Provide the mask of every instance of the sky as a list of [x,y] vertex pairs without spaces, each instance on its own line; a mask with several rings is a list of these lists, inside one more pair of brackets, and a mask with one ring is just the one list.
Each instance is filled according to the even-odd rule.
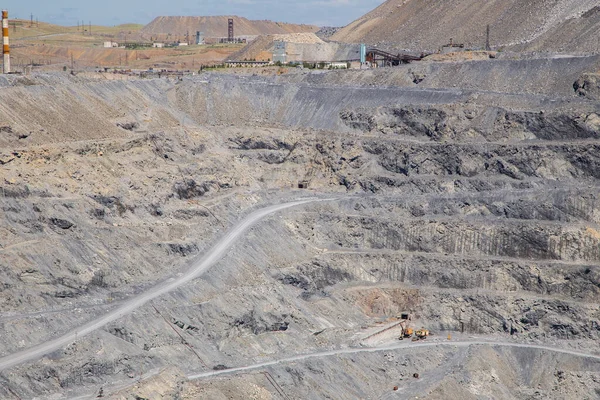
[[304,23],[322,26],[344,26],[381,4],[385,0],[222,0],[165,0],[161,1],[141,0],[0,0],[0,8],[9,10],[9,18],[20,18],[29,19],[31,14],[40,21],[69,26],[76,26],[78,21],[84,21],[88,24],[112,26],[127,23],[137,23],[146,24],[158,16],[190,16],[235,15],[252,19],[267,19],[279,22]]

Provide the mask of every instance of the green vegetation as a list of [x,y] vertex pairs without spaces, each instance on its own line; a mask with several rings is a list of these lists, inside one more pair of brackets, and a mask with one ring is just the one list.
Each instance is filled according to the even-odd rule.
[[202,67],[199,71],[199,73],[203,71],[211,71],[223,69],[228,68],[228,66],[224,63],[220,64],[219,64],[211,66],[206,66]]
[[150,43],[125,43],[124,45],[126,49],[135,50],[139,49],[143,49],[152,48],[153,45]]

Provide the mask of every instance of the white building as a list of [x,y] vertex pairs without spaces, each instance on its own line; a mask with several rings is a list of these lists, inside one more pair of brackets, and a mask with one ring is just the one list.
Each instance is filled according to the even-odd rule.
[[334,69],[347,69],[348,67],[347,63],[345,62],[331,62],[330,65],[331,68]]

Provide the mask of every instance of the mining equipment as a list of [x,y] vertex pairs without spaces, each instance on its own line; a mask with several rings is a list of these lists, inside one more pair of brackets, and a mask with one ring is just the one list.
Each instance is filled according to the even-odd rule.
[[389,66],[397,66],[401,64],[407,64],[414,61],[419,61],[423,59],[426,55],[416,56],[401,53],[395,54],[384,51],[380,49],[369,48],[366,53],[366,61],[372,64],[375,64],[382,67]]
[[404,338],[408,338],[412,337],[413,333],[414,333],[414,329],[406,326],[405,321],[402,322],[400,326],[401,326],[401,333],[399,337],[399,340],[403,340]]
[[399,324],[399,325],[401,329],[401,333],[399,337],[399,340],[403,340],[405,338],[409,338],[413,335],[414,331],[414,329],[413,328],[409,326],[409,322],[413,319],[412,318],[411,314],[407,313],[403,313],[397,318],[401,320]]
[[415,337],[419,339],[419,340],[423,340],[430,336],[430,331],[424,328],[418,329],[420,330],[415,331]]

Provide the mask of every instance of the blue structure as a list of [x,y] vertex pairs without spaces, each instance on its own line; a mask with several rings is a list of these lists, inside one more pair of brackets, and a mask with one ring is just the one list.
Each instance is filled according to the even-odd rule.
[[275,63],[279,62],[283,64],[287,63],[286,50],[286,43],[282,41],[275,41],[274,43],[273,62]]
[[367,63],[366,62],[366,57],[367,51],[366,44],[361,44],[360,51],[360,60],[361,64]]

